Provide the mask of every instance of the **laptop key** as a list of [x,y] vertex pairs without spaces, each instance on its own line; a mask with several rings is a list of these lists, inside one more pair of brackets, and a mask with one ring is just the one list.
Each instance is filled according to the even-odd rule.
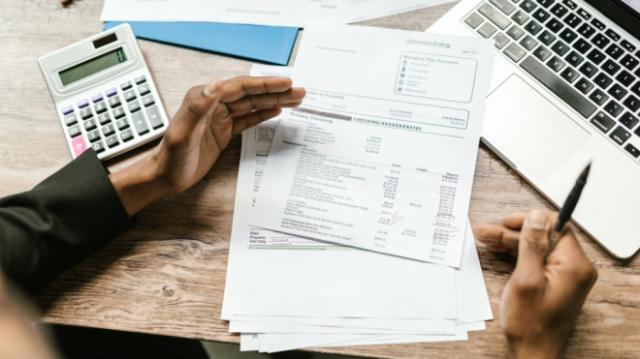
[[604,109],[607,113],[615,118],[617,118],[623,111],[623,107],[619,104],[613,100],[612,100],[607,103],[607,104],[604,108]]
[[558,33],[563,27],[564,29],[564,24],[563,24],[558,20],[554,18],[547,22],[545,26],[554,33]]
[[537,8],[537,6],[534,1],[530,0],[525,0],[520,4],[520,8],[524,10],[525,12],[530,13],[536,8]]
[[607,60],[601,67],[605,72],[612,76],[618,72],[620,69],[622,67],[612,60]]
[[504,13],[508,15],[509,15],[515,11],[516,8],[517,7],[507,0],[490,0],[490,1],[493,5]]
[[536,19],[541,23],[543,23],[548,20],[551,16],[548,12],[541,8],[539,8],[534,12],[532,16]]
[[480,35],[486,38],[490,38],[492,35],[496,33],[497,30],[498,29],[494,26],[489,22],[485,22],[477,31]]
[[579,16],[586,20],[592,19],[591,18],[591,14],[589,13],[585,10],[581,8],[580,10],[579,8],[577,12]]
[[595,82],[600,88],[605,89],[609,87],[613,82],[613,80],[609,77],[603,73],[599,73],[594,80]]
[[484,22],[484,18],[477,13],[474,12],[469,16],[465,19],[465,23],[472,28],[475,29],[481,24]]
[[570,83],[572,83],[576,81],[579,77],[579,74],[574,68],[568,67],[561,73],[561,75],[564,79]]
[[583,39],[579,39],[573,44],[573,48],[575,49],[582,54],[585,54],[592,46],[590,43]]
[[598,112],[591,121],[592,125],[593,124],[604,133],[607,133],[615,126],[616,122],[604,113],[602,112]]
[[605,52],[614,59],[616,59],[616,60],[625,52],[620,47],[615,44],[610,45]]
[[589,118],[596,111],[597,107],[589,101],[570,85],[562,81],[558,81],[557,75],[548,69],[540,62],[531,56],[527,56],[520,64],[523,69],[539,81],[555,94],[567,103],[585,118]]
[[617,42],[621,39],[620,35],[616,33],[616,32],[611,29],[607,29],[605,32],[606,35],[614,41]]
[[640,120],[632,114],[628,112],[624,113],[619,120],[620,124],[621,123],[627,128],[631,130],[632,129],[640,122]]
[[530,18],[526,13],[520,10],[519,10],[510,18],[519,25],[524,25]]
[[511,20],[502,13],[497,9],[491,5],[485,2],[477,11],[482,14],[494,24],[503,30],[507,29],[511,23]]
[[539,46],[533,53],[535,57],[544,62],[545,61],[552,55],[551,51],[550,51],[546,48],[543,46]]
[[551,6],[554,2],[554,0],[537,0],[537,1],[542,7],[547,8]]
[[512,43],[503,51],[512,61],[516,62],[520,61],[526,54],[525,50],[517,44],[516,43]]
[[564,56],[570,49],[568,45],[563,42],[559,40],[551,47],[552,51],[561,56]]
[[596,49],[593,49],[587,56],[587,58],[597,65],[599,65],[606,57],[603,53]]
[[638,111],[640,108],[640,99],[632,95],[631,95],[625,99],[623,103],[627,108],[634,112]]
[[598,70],[595,66],[588,62],[584,64],[584,65],[580,67],[579,71],[588,78],[592,78],[597,72]]
[[620,100],[629,92],[626,90],[618,84],[614,84],[609,90],[608,93],[613,97],[618,100]]
[[583,77],[575,84],[575,87],[581,92],[586,95],[587,94],[595,87],[593,84]]
[[623,145],[631,136],[632,135],[621,126],[619,126],[611,133],[610,138],[611,138],[619,145]]
[[563,4],[565,5],[572,10],[575,10],[577,8],[577,4],[571,0],[563,0]]
[[593,27],[586,23],[585,23],[579,27],[578,30],[578,31],[583,37],[588,38],[592,36],[595,32],[595,30]]
[[560,37],[568,43],[570,44],[571,43],[578,37],[578,35],[570,29],[567,28],[560,33]]
[[622,70],[620,73],[616,78],[616,80],[626,87],[630,86],[636,79],[634,76],[625,70]]
[[591,22],[592,25],[601,31],[604,31],[606,27],[603,23],[598,20],[599,19],[594,18]]
[[556,72],[558,72],[562,70],[566,65],[561,59],[556,56],[554,56],[547,64],[548,66]]
[[525,30],[530,33],[530,34],[535,35],[541,31],[542,30],[542,26],[537,22],[535,20],[531,20],[525,27]]
[[500,50],[504,48],[510,41],[509,37],[503,33],[499,32],[494,36],[495,46],[496,48]]
[[538,36],[538,40],[539,40],[544,44],[548,46],[549,46],[556,40],[556,36],[551,33],[550,31],[546,30],[545,30]]
[[635,58],[632,55],[628,54],[624,56],[620,62],[624,67],[631,71],[637,66],[638,66],[639,60]]
[[627,51],[632,52],[634,52],[636,49],[636,47],[628,41],[626,40],[622,40],[621,43],[622,47],[624,47]]
[[631,91],[637,95],[638,96],[640,96],[640,81],[638,81],[631,87]]
[[551,12],[556,16],[561,18],[565,15],[566,15],[569,10],[565,7],[559,3],[558,3],[551,8]]
[[513,39],[513,40],[518,41],[521,37],[525,35],[525,34],[524,30],[519,27],[515,25],[514,25],[507,31],[507,35]]
[[569,26],[573,28],[576,28],[582,21],[583,20],[576,15],[572,13],[565,17],[564,22]]
[[597,90],[593,91],[589,98],[599,106],[602,106],[609,98],[608,94],[607,96],[602,90],[596,89]]
[[525,49],[529,51],[533,50],[537,45],[538,47],[538,42],[532,37],[529,35],[528,35],[520,41],[520,45],[524,47]]
[[607,46],[610,42],[610,39],[601,34],[597,34],[592,38],[591,42],[599,48],[602,49]]
[[584,59],[581,55],[574,51],[573,50],[570,54],[565,57],[566,61],[571,65],[577,68],[584,60]]
[[640,156],[640,150],[638,150],[635,146],[631,144],[627,144],[625,147],[625,149],[632,157],[637,158]]

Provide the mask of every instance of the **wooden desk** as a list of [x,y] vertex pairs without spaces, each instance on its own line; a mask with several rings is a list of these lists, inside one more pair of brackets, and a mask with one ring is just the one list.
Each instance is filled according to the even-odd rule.
[[[228,335],[226,323],[219,320],[223,291],[239,155],[239,140],[236,139],[210,174],[196,187],[184,194],[165,200],[137,215],[137,227],[111,243],[101,251],[66,273],[41,295],[40,301],[48,307],[43,319],[49,322],[141,332],[227,342],[238,342],[238,336]],[[70,158],[47,91],[36,62],[39,56],[100,31],[101,1],[77,1],[76,5],[64,10],[53,0],[0,0],[0,185],[0,196],[28,189],[67,163]],[[589,257],[598,265],[600,278],[589,298],[568,348],[567,358],[640,357],[640,261],[636,259],[624,266],[609,257],[589,239],[584,239],[583,245]],[[250,62],[141,41],[142,48],[169,113],[174,114],[187,88],[214,77],[222,78],[249,73]],[[493,221],[510,212],[549,206],[545,200],[486,149],[480,151],[471,210],[471,222]],[[320,351],[384,358],[465,357],[503,357],[506,351],[498,320],[488,323],[488,330],[471,334],[469,342],[343,348]],[[480,255],[494,312],[498,314],[500,293],[512,269],[511,264],[480,248]],[[450,7],[447,5],[369,22],[370,25],[418,30],[423,30]],[[112,164],[112,169],[124,164]]]

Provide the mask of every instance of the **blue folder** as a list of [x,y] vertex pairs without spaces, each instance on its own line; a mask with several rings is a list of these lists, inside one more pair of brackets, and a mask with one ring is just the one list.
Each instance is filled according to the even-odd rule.
[[[297,36],[299,28],[204,22],[129,22],[136,36],[140,38],[175,45],[233,56],[272,64],[287,65],[289,61]],[[124,22],[104,22],[105,31]]]

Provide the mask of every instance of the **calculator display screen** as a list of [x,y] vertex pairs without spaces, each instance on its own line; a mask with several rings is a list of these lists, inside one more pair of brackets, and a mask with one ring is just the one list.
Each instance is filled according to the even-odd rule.
[[63,85],[65,86],[85,78],[99,72],[124,62],[128,60],[122,47],[118,49],[111,51],[64,70],[59,73],[60,79]]

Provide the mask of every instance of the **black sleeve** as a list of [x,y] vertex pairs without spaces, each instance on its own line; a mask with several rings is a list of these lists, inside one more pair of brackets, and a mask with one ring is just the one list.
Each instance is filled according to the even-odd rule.
[[133,222],[127,215],[108,177],[108,173],[93,151],[89,150],[55,174],[45,180],[30,191],[0,199],[0,268],[14,284],[29,292],[37,290],[46,284],[70,266],[94,251],[132,226]]

